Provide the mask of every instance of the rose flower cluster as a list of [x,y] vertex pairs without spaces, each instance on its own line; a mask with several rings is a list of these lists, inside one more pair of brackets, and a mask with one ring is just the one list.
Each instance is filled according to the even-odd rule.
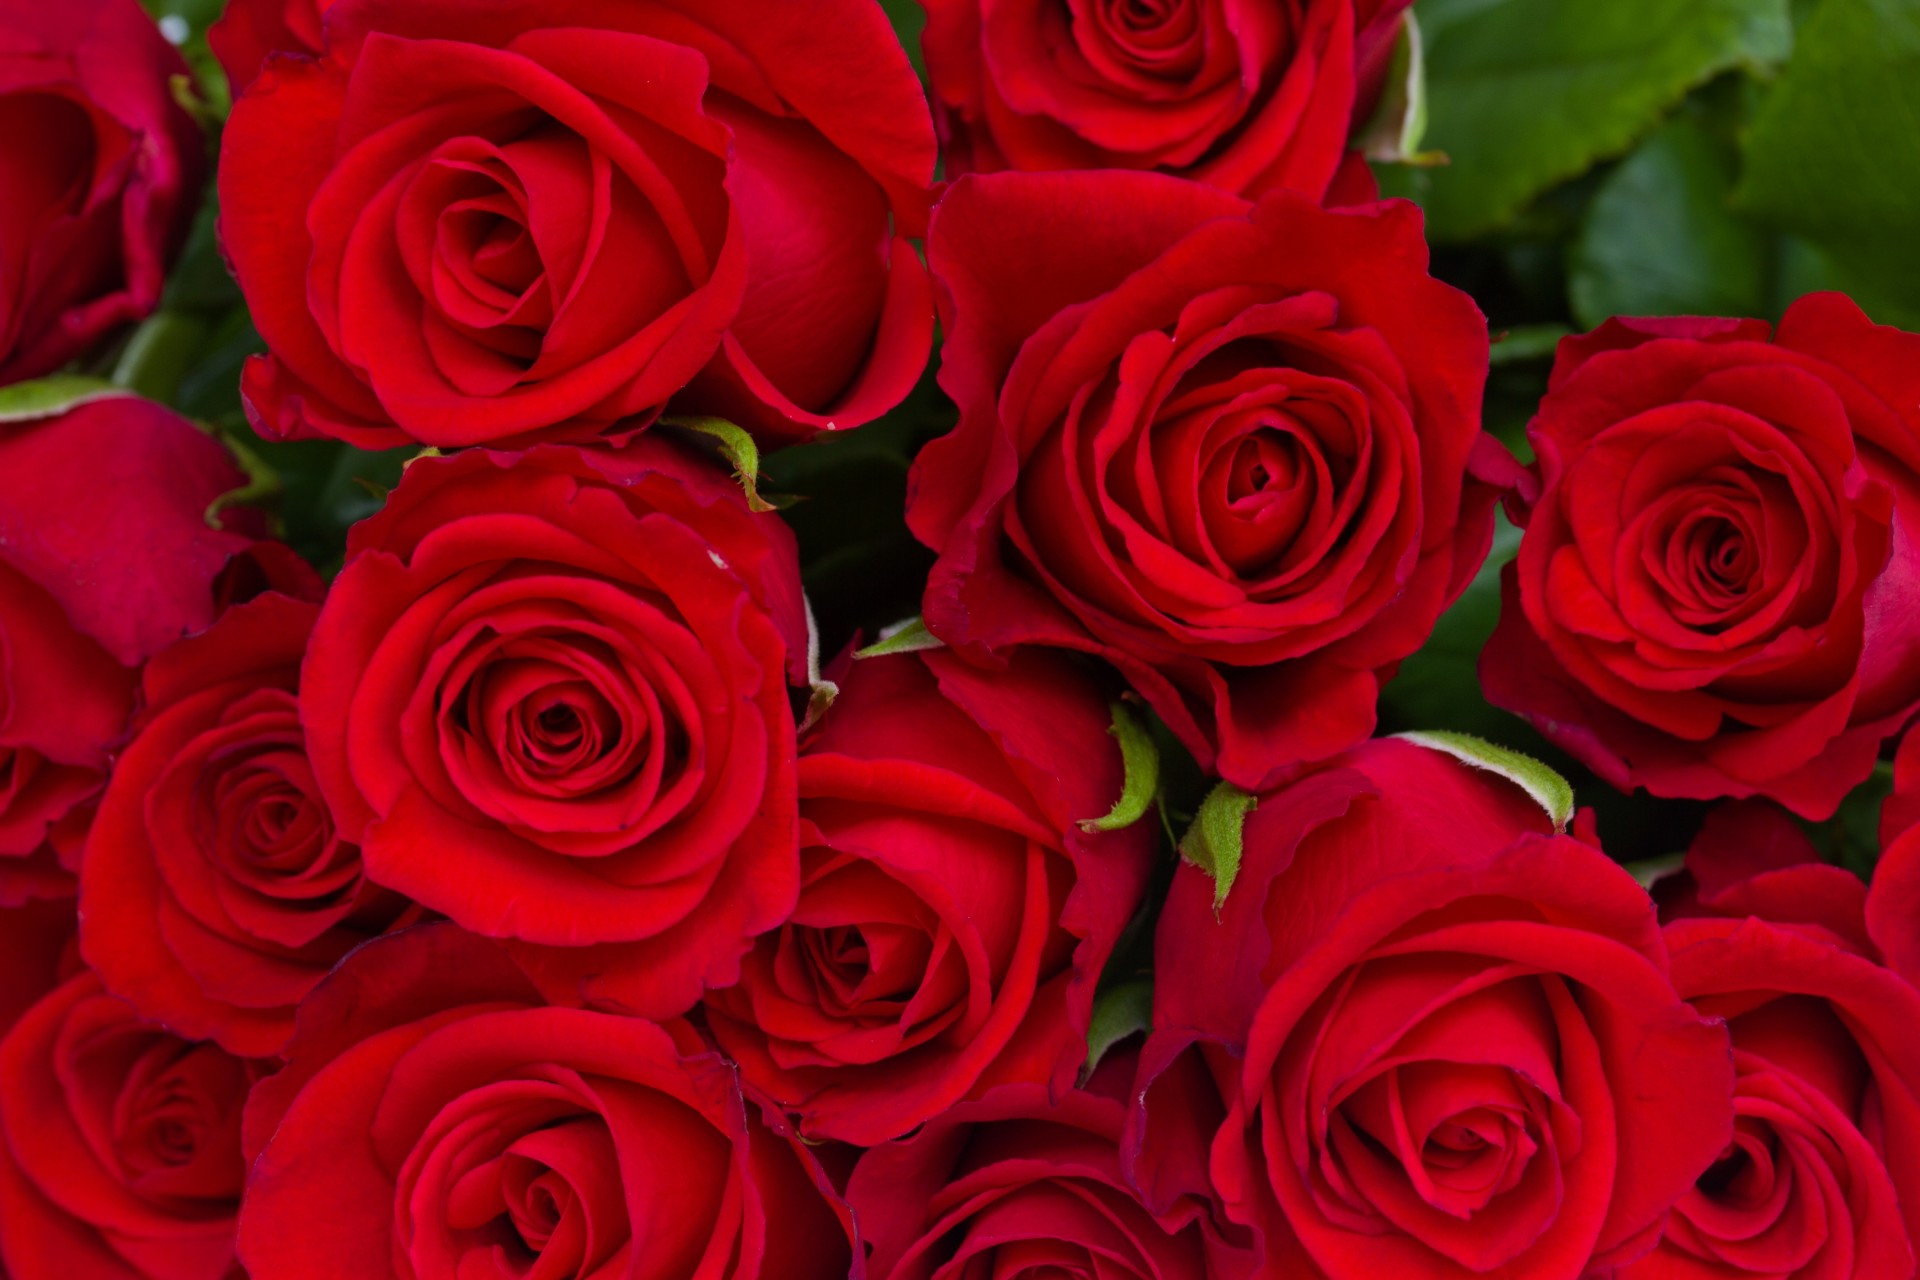
[[[1419,208],[1380,197],[1356,144],[1410,39],[1408,0],[924,0],[925,88],[878,0],[231,0],[205,42],[233,92],[225,119],[137,0],[0,0],[0,1278],[20,1280],[1133,1280],[1912,1278],[1920,1220],[1920,735],[1894,750],[1920,706],[1920,341],[1822,293],[1781,319],[1619,319],[1564,341],[1520,457],[1482,424],[1491,335],[1473,298],[1433,276]],[[922,545],[919,618],[878,635],[821,626],[802,518],[762,492],[759,457],[913,412],[944,397],[889,527]],[[1700,803],[1671,848],[1609,848],[1557,773],[1448,727],[1380,737],[1382,690],[1483,570],[1500,520],[1523,529],[1479,676],[1486,692],[1607,786]],[[245,419],[207,425],[100,372],[137,355],[210,181],[222,253],[261,345],[229,374]],[[404,460],[332,546],[293,545],[273,468],[311,448]],[[1877,773],[1892,776],[1872,883],[1827,860],[1809,832]]]

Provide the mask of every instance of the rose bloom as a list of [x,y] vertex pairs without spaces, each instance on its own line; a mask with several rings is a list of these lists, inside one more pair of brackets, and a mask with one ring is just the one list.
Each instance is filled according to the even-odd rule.
[[1909,731],[1895,756],[1894,790],[1882,806],[1880,834],[1882,853],[1876,866],[1867,911],[1887,963],[1910,982],[1920,987],[1920,833],[1914,829],[1920,826],[1920,735]]
[[1348,138],[1376,106],[1408,0],[922,0],[928,19],[922,41],[951,172],[1071,169],[1158,169],[1249,196],[1283,186],[1320,199],[1339,177],[1370,187],[1364,164],[1348,154]]
[[1104,173],[973,177],[957,182],[936,215],[928,252],[943,289],[946,333],[941,382],[961,408],[958,428],[925,448],[914,466],[909,525],[939,555],[925,597],[930,630],[983,662],[1020,643],[1076,648],[1112,661],[1206,767],[1250,790],[1270,785],[1290,766],[1341,752],[1372,732],[1380,683],[1419,645],[1483,560],[1492,534],[1492,486],[1518,467],[1479,425],[1488,354],[1486,324],[1467,296],[1430,278],[1418,210],[1403,202],[1335,214],[1285,192],[1252,207],[1226,194],[1156,175]]
[[0,427],[0,905],[32,896],[69,895],[91,805],[104,780],[109,753],[124,734],[142,662],[173,640],[211,624],[220,604],[219,584],[234,560],[252,550],[248,537],[211,525],[205,515],[214,500],[245,482],[221,444],[159,405],[118,396],[80,405],[54,417]]
[[189,70],[137,0],[7,0],[0,14],[0,192],[0,280],[0,385],[49,373],[91,349],[114,330],[151,312],[160,299],[168,262],[184,240],[200,196],[206,145],[196,122],[174,101],[171,80]]
[[30,900],[15,906],[0,906],[0,973],[6,974],[6,982],[0,985],[0,1039],[25,1011],[63,979],[80,969],[75,944],[75,907],[71,899]]
[[851,1221],[808,1149],[742,1093],[733,1070],[686,1027],[580,1010],[547,1008],[496,948],[441,922],[396,934],[357,951],[308,1000],[284,1070],[257,1088],[246,1116],[247,1147],[254,1159],[239,1227],[239,1253],[252,1280],[480,1279],[484,1277],[644,1276],[661,1280],[845,1280],[852,1261]]
[[190,1037],[212,1039],[244,1057],[276,1053],[292,1031],[295,1005],[347,951],[410,916],[404,898],[366,883],[357,848],[339,838],[308,761],[294,692],[316,606],[271,593],[229,612],[207,632],[179,643],[151,660],[142,675],[142,707],[131,741],[119,757],[88,837],[80,884],[83,953],[107,986],[146,1016]]
[[276,54],[318,55],[324,50],[323,15],[339,0],[229,0],[218,19],[207,30],[208,43],[227,75],[234,96],[240,95],[259,74],[269,56]]
[[1911,953],[1914,919],[1893,909],[1879,871],[1870,892],[1849,871],[1819,863],[1817,852],[1781,810],[1750,800],[1717,810],[1690,849],[1684,881],[1693,894],[1668,905],[1679,917],[1666,926],[1676,986],[1703,1014],[1727,1020],[1736,1072],[1734,1140],[1674,1208],[1656,1251],[1618,1273],[1623,1280],[1734,1280],[1741,1277],[1819,1276],[1861,1280],[1914,1275],[1914,1240],[1920,1240],[1920,991],[1881,964],[1882,954]]
[[983,672],[938,651],[858,660],[842,682],[839,699],[804,745],[800,766],[802,885],[791,919],[756,943],[737,986],[708,997],[707,1024],[749,1081],[796,1113],[807,1136],[867,1144],[898,1136],[997,1080],[1037,1081],[1065,1089],[1083,1062],[1095,983],[1145,889],[1155,839],[1148,821],[1109,834],[1087,832],[1078,823],[1104,816],[1123,792],[1124,769],[1107,702],[1089,679],[1059,655],[1024,651],[1002,672]]
[[234,1273],[235,1216],[244,1177],[240,1133],[242,1107],[255,1074],[253,1067],[210,1044],[195,1044],[138,1019],[129,1005],[105,993],[92,973],[80,973],[47,995],[23,1015],[0,1044],[0,1235],[0,1262],[13,1280],[223,1280]]
[[1518,713],[1616,787],[1689,798],[1768,796],[1806,817],[1824,818],[1871,770],[1882,740],[1899,731],[1920,704],[1920,405],[1912,375],[1920,338],[1872,323],[1846,298],[1828,293],[1800,299],[1773,333],[1758,320],[1616,320],[1561,345],[1549,393],[1528,431],[1539,459],[1539,489],[1516,562],[1507,572],[1501,621],[1480,665],[1488,699]]
[[662,433],[613,452],[548,445],[520,455],[479,452],[415,461],[383,509],[350,532],[347,562],[320,613],[303,668],[299,704],[315,776],[344,841],[360,844],[367,877],[483,934],[512,940],[552,998],[667,1018],[687,1010],[705,985],[731,983],[750,938],[787,918],[798,890],[793,713],[786,678],[806,676],[807,626],[793,535],[776,515],[750,513],[739,483],[689,447]]
[[351,0],[328,9],[324,58],[272,60],[237,103],[224,134],[220,181],[223,241],[270,354],[249,363],[241,387],[252,421],[270,437],[320,433],[361,445],[523,443],[535,437],[587,438],[630,416],[638,427],[670,400],[677,412],[722,414],[780,441],[868,422],[899,402],[918,380],[931,345],[932,315],[928,278],[907,237],[921,233],[936,151],[927,107],[908,60],[874,0],[772,6],[747,0],[496,0]]
[[867,1275],[874,1280],[1039,1280],[1059,1276],[1101,1277],[1105,1280],[1207,1280],[1246,1273],[1248,1258],[1224,1252],[1211,1231],[1204,1200],[1189,1197],[1159,1216],[1146,1210],[1123,1169],[1119,1147],[1135,1055],[1115,1053],[1104,1061],[1087,1086],[1056,1098],[1041,1084],[1002,1085],[978,1100],[957,1105],[908,1137],[871,1149],[861,1157],[848,1185],[847,1198],[870,1248]]
[[1348,1278],[1502,1275],[1574,1280],[1638,1256],[1651,1246],[1670,1207],[1723,1152],[1733,1131],[1726,1031],[1696,1015],[1675,993],[1653,906],[1634,879],[1587,842],[1555,834],[1546,813],[1517,786],[1435,751],[1388,738],[1371,742],[1259,802],[1247,818],[1239,875],[1216,913],[1214,881],[1192,865],[1179,870],[1157,932],[1154,1027],[1135,1094],[1144,1098],[1146,1130],[1138,1162],[1141,1185],[1164,1186],[1175,1156],[1153,1130],[1221,1114],[1205,1169],[1226,1216],[1256,1232],[1272,1274]]

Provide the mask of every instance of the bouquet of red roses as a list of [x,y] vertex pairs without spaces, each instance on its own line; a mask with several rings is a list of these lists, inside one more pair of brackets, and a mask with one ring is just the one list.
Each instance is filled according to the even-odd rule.
[[1916,270],[1920,0],[901,0],[0,0],[0,1280],[1036,1280],[1913,1278],[1920,1235],[1920,288]]

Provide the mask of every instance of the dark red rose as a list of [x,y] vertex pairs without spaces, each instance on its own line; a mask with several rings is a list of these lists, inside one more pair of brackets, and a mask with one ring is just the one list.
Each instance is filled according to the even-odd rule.
[[1284,187],[1320,199],[1344,164],[1365,169],[1348,151],[1349,136],[1374,108],[1408,0],[921,0],[928,16],[923,43],[951,173],[1008,169],[1158,169],[1249,196]]
[[231,558],[248,550],[251,539],[208,523],[209,504],[245,482],[223,447],[179,416],[146,401],[119,396],[80,405],[57,417],[0,426],[0,905],[32,896],[69,894],[91,800],[103,782],[110,748],[124,735],[142,661],[172,641],[210,624],[220,606],[212,586]]
[[248,364],[242,390],[255,425],[273,437],[317,432],[364,445],[518,443],[537,437],[585,439],[628,417],[638,426],[671,400],[676,412],[724,414],[780,441],[865,423],[898,403],[921,375],[932,336],[930,285],[908,237],[921,232],[936,150],[925,99],[880,7],[868,0],[778,6],[743,0],[341,0],[327,11],[325,57],[273,62],[236,105],[225,133],[220,171],[223,239],[270,354]]
[[[1146,1131],[1216,1105],[1198,1085],[1211,1079],[1226,1108],[1209,1156],[1211,1184],[1227,1217],[1256,1231],[1274,1274],[1347,1277],[1501,1275],[1574,1280],[1645,1252],[1673,1203],[1723,1151],[1733,1130],[1726,1032],[1695,1014],[1675,993],[1653,905],[1632,877],[1589,844],[1560,834],[1528,794],[1497,776],[1404,740],[1374,740],[1277,793],[1262,795],[1245,822],[1243,863],[1220,910],[1214,880],[1190,865],[1178,871],[1157,935],[1154,1035],[1143,1055]],[[1162,1187],[1167,1156],[1149,1139],[1138,1162],[1142,1186]]]
[[296,698],[299,668],[317,608],[279,595],[266,595],[232,610],[204,634],[183,641],[151,660],[143,675],[143,706],[131,741],[119,756],[88,838],[80,885],[83,952],[106,986],[146,1016],[192,1038],[212,1039],[243,1057],[277,1053],[292,1030],[295,1005],[348,951],[407,917],[406,900],[366,883],[357,847],[339,838],[308,761]]
[[1562,343],[1550,391],[1528,431],[1539,459],[1539,486],[1516,563],[1507,572],[1501,622],[1482,659],[1481,674],[1490,701],[1520,713],[1616,787],[1690,798],[1769,796],[1805,817],[1825,817],[1871,770],[1880,747],[1920,706],[1920,336],[1873,324],[1844,296],[1803,297],[1772,333],[1758,320],[1617,320]]
[[1865,907],[1868,927],[1887,965],[1916,987],[1920,987],[1920,735],[1909,731],[1896,754],[1894,791],[1883,804],[1881,834],[1882,853],[1873,873],[1872,886]]
[[207,30],[208,43],[227,74],[233,94],[237,97],[259,74],[269,56],[276,54],[302,54],[317,57],[324,49],[322,21],[325,13],[338,0],[229,0],[219,18]]
[[206,148],[198,126],[174,100],[171,80],[189,70],[137,0],[6,0],[0,7],[0,281],[0,385],[45,374],[84,354],[114,329],[148,315],[159,302],[168,262],[183,240],[199,200]]
[[802,886],[791,920],[756,943],[737,986],[708,996],[707,1024],[750,1082],[797,1113],[804,1133],[863,1144],[895,1138],[997,1080],[1037,1081],[1065,1089],[1084,1060],[1094,985],[1144,891],[1154,842],[1149,822],[1111,833],[1087,833],[1078,823],[1104,816],[1123,792],[1124,768],[1106,700],[1067,659],[1029,650],[998,672],[981,672],[946,652],[871,658],[854,663],[835,704],[804,746],[800,766]]
[[738,483],[680,442],[660,434],[611,452],[548,445],[518,456],[477,451],[413,463],[385,508],[350,533],[348,559],[321,612],[302,673],[301,708],[315,774],[343,840],[360,844],[368,878],[488,936],[510,939],[553,998],[666,1018],[687,1010],[705,985],[732,983],[751,937],[787,919],[799,888],[793,718],[785,673],[805,677],[807,629],[793,536],[776,515],[751,513]]
[[1124,1099],[1134,1057],[1116,1054],[1106,1061],[1086,1088],[1055,1097],[1039,1084],[1005,1084],[936,1118],[913,1135],[867,1151],[853,1172],[846,1195],[869,1249],[868,1274],[874,1280],[1048,1280],[1063,1276],[1107,1280],[1219,1280],[1246,1273],[1248,1259],[1222,1252],[1209,1232],[1205,1202],[1190,1199],[1159,1215],[1147,1210],[1121,1168],[1120,1141],[1126,1117]]
[[93,974],[83,972],[48,994],[23,1015],[0,1044],[0,1261],[13,1280],[220,1280],[234,1275],[235,1217],[244,1177],[240,1138],[242,1107],[255,1074],[253,1067],[210,1044],[194,1044],[138,1019],[128,1004],[104,992]]
[[850,1270],[852,1222],[806,1147],[743,1095],[732,1068],[686,1027],[586,1011],[544,1007],[497,949],[447,924],[434,923],[377,941],[352,955],[303,1006],[285,1070],[257,1088],[247,1113],[247,1148],[256,1153],[240,1222],[239,1249],[252,1280],[338,1280],[641,1276],[663,1280],[843,1280]]
[[25,902],[17,906],[0,906],[0,973],[6,976],[0,987],[0,1039],[23,1013],[64,978],[80,969],[75,944],[75,907],[70,899]]
[[1773,855],[1743,876],[1735,867],[1737,826],[1787,820],[1781,815],[1761,820],[1756,802],[1747,802],[1734,818],[1719,817],[1689,851],[1688,872],[1702,887],[1700,900],[1666,928],[1676,986],[1703,1014],[1727,1021],[1736,1067],[1734,1139],[1674,1208],[1656,1251],[1618,1273],[1625,1280],[1732,1280],[1737,1277],[1831,1277],[1842,1280],[1913,1276],[1913,1241],[1920,1238],[1920,991],[1882,965],[1880,945],[1913,937],[1911,918],[1891,937],[1875,927],[1881,884],[1868,891],[1844,869],[1818,864],[1812,845],[1773,841]]
[[1206,767],[1251,790],[1270,785],[1290,766],[1338,753],[1371,733],[1381,680],[1416,649],[1483,560],[1491,536],[1493,489],[1478,479],[1518,468],[1478,425],[1489,340],[1468,297],[1429,278],[1419,211],[1404,202],[1333,214],[1285,192],[1252,207],[1219,192],[1155,175],[1102,173],[964,178],[943,202],[928,243],[948,333],[940,379],[962,410],[958,429],[924,449],[915,466],[908,522],[940,556],[925,596],[927,625],[977,659],[1026,643],[1081,649],[1112,661]]

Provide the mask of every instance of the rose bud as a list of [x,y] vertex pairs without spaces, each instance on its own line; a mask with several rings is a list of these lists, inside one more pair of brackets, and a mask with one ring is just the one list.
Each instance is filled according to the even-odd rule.
[[220,181],[223,241],[269,353],[248,363],[241,390],[252,422],[270,438],[320,433],[363,446],[515,444],[637,430],[668,404],[679,414],[720,414],[781,442],[869,422],[901,401],[924,370],[933,330],[930,282],[908,237],[923,233],[936,147],[924,94],[880,7],[871,0],[769,5],[751,0],[593,0],[556,10],[548,0],[359,0],[327,10],[324,57],[272,60],[237,102],[224,134]]
[[185,238],[198,204],[205,167],[205,143],[198,125],[174,99],[173,78],[187,76],[187,66],[137,0],[9,0],[4,9],[5,44],[0,46],[0,175],[0,280],[0,386],[49,373],[91,350],[116,329],[147,316],[159,302],[169,261]]
[[[1676,994],[1651,901],[1631,876],[1588,843],[1555,832],[1572,807],[1563,783],[1531,765],[1494,772],[1409,740],[1375,739],[1275,793],[1262,794],[1245,819],[1237,865],[1190,835],[1186,848],[1221,877],[1189,864],[1179,870],[1157,932],[1154,1028],[1135,1095],[1145,1099],[1138,1181],[1163,1193],[1177,1167],[1202,1171],[1226,1218],[1256,1232],[1272,1272],[1354,1280],[1390,1275],[1577,1280],[1642,1254],[1655,1240],[1669,1208],[1724,1151],[1734,1129],[1726,1030],[1694,1013]],[[1175,1165],[1154,1129],[1210,1107],[1224,1108],[1208,1157]]]
[[1479,425],[1488,353],[1486,325],[1469,297],[1429,277],[1419,211],[1404,202],[1334,213],[1285,192],[1251,206],[1231,196],[1153,174],[1086,173],[963,178],[940,205],[928,248],[943,289],[947,336],[940,380],[961,408],[958,428],[923,449],[914,467],[908,523],[939,555],[924,600],[928,628],[978,662],[1030,643],[1083,650],[1113,663],[1205,767],[1251,790],[1270,786],[1294,766],[1336,754],[1371,734],[1381,682],[1419,646],[1483,561],[1491,538],[1495,481],[1517,477],[1517,465]]
[[1590,335],[1562,340],[1549,393],[1528,430],[1539,460],[1539,495],[1526,512],[1521,551],[1505,575],[1501,621],[1481,659],[1487,698],[1520,714],[1615,787],[1689,798],[1768,796],[1805,817],[1824,818],[1871,772],[1882,741],[1902,729],[1920,702],[1920,407],[1913,377],[1920,337],[1873,324],[1846,298],[1826,293],[1797,301],[1772,334],[1765,322],[1703,319],[1612,320]]

